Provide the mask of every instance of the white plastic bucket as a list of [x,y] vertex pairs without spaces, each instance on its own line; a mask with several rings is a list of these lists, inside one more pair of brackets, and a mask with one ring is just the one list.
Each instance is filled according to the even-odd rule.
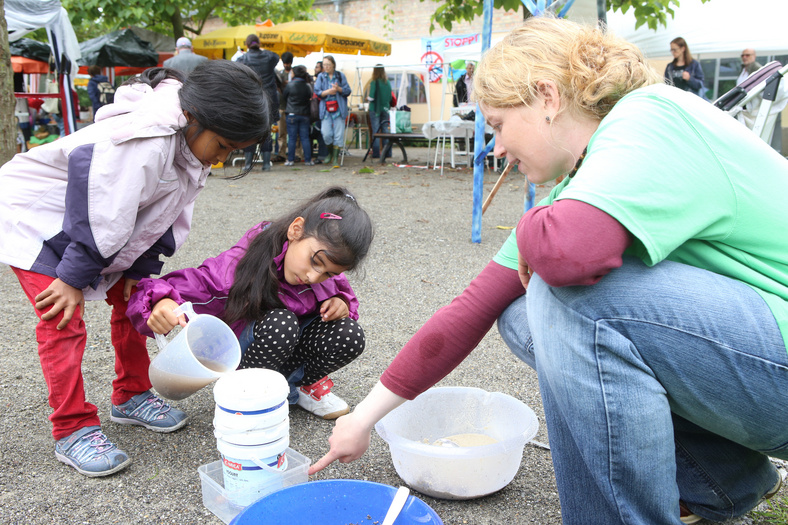
[[285,419],[278,424],[265,428],[253,430],[245,430],[229,427],[220,426],[215,424],[214,436],[219,439],[231,444],[242,445],[259,445],[274,442],[289,436],[289,417],[286,416]]
[[281,488],[281,474],[287,467],[285,451],[289,445],[289,408],[287,400],[289,386],[284,376],[276,371],[263,369],[242,369],[225,375],[214,385],[214,399],[216,403],[214,422],[214,431],[223,466],[224,486],[230,500],[237,505],[247,506],[260,497],[260,491]]
[[160,351],[151,363],[149,369],[149,379],[159,395],[172,400],[184,399],[227,373],[236,369],[240,363],[241,355],[240,345],[236,336],[227,324],[215,317],[207,314],[196,315],[191,304],[187,302],[175,310],[176,315],[186,313],[188,324],[168,343],[164,336],[156,333],[156,341]]
[[216,403],[214,426],[223,433],[259,431],[279,424],[288,418],[289,408],[287,400],[289,389],[287,381],[282,374],[272,370],[254,369],[237,370],[221,378],[214,387],[214,399]]
[[264,488],[270,491],[282,488],[281,474],[287,469],[287,458],[285,452],[289,445],[289,435],[271,443],[252,445],[240,445],[226,442],[222,439],[217,439],[217,447],[221,455],[223,473],[224,487],[230,500],[237,505],[246,507],[259,498],[258,492]]

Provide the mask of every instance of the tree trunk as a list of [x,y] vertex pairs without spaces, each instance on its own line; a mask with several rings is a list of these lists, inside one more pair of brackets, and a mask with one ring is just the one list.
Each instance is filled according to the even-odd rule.
[[177,41],[178,38],[184,36],[184,30],[183,21],[180,12],[180,10],[176,8],[171,18],[173,29],[173,38]]
[[7,25],[5,17],[4,0],[0,0],[0,164],[4,164],[12,158],[16,151],[16,140],[18,132],[14,114],[15,104],[13,74],[11,63]]

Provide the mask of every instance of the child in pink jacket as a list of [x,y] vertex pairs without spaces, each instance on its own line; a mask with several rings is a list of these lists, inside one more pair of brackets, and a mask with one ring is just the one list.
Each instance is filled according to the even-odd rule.
[[231,248],[197,267],[175,271],[157,279],[142,279],[130,301],[128,315],[137,329],[147,335],[166,333],[178,324],[186,324],[183,316],[176,317],[173,311],[181,302],[191,302],[196,313],[214,315],[230,323],[239,338],[243,352],[240,368],[264,368],[278,371],[286,377],[291,386],[290,402],[324,419],[334,419],[349,412],[348,404],[330,391],[334,383],[327,376],[351,362],[363,352],[365,344],[364,332],[358,324],[358,301],[343,272],[355,269],[366,255],[373,237],[372,224],[367,214],[346,189],[332,186],[274,222],[264,222],[252,228]]

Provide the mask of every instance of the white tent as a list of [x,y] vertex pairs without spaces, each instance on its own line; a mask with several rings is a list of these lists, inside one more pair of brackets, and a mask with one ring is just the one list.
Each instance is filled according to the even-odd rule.
[[[46,28],[56,67],[62,79],[59,92],[69,94],[74,90],[73,82],[78,70],[77,60],[81,57],[78,41],[66,12],[59,0],[4,0],[4,10],[10,41],[18,40],[30,32],[40,28]],[[68,129],[71,133],[76,130],[76,110],[71,96],[61,96],[64,113],[64,120],[67,120]]]
[[656,32],[643,25],[635,31],[635,19],[632,8],[626,14],[608,12],[607,19],[609,29],[638,46],[648,58],[670,57],[669,42],[679,36],[685,39],[693,56],[708,58],[736,56],[745,48],[754,48],[759,55],[771,55],[788,54],[788,40],[785,36],[788,17],[788,2],[784,0],[709,0],[706,4],[699,0],[682,0],[680,7],[675,8],[675,18],[667,18],[667,27],[660,26]]
[[[448,68],[452,62],[462,59],[468,61],[472,61],[477,63],[481,60],[482,54],[481,41],[467,46],[448,49],[444,52],[443,59]],[[445,74],[442,77],[443,87],[441,101],[441,115],[440,119],[443,120],[443,113],[445,105],[445,99],[447,95],[453,96],[453,90],[449,94],[449,75]],[[490,47],[492,47],[501,40],[506,34],[501,34],[492,37]]]

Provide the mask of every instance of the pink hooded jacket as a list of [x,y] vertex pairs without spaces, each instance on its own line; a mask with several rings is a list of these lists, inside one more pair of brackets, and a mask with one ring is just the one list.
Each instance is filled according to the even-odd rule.
[[[245,255],[252,240],[271,223],[263,222],[253,227],[231,248],[213,258],[207,259],[197,268],[188,268],[172,272],[157,279],[143,279],[137,285],[138,290],[130,299],[126,314],[139,332],[152,337],[153,333],[146,324],[155,304],[163,298],[169,298],[180,304],[189,300],[197,314],[208,314],[222,318],[230,289],[234,281],[235,270],[241,258]],[[280,282],[280,298],[285,307],[298,316],[300,320],[318,314],[322,302],[332,297],[339,297],[348,305],[349,317],[357,321],[359,303],[345,275],[341,274],[330,278],[320,283],[308,285],[290,285],[284,280],[283,261],[289,245],[285,242],[281,254],[274,259],[277,265]],[[238,321],[231,326],[237,335],[246,327],[247,321]]]
[[153,88],[143,83],[122,86],[117,91],[114,103],[100,109],[93,124],[51,143],[16,156],[0,169],[0,262],[54,277],[84,291],[86,299],[104,299],[106,290],[124,274],[136,279],[160,272],[159,254],[170,255],[181,246],[189,233],[194,201],[203,187],[210,170],[194,156],[180,130],[187,124],[177,96],[182,84],[168,78]]

